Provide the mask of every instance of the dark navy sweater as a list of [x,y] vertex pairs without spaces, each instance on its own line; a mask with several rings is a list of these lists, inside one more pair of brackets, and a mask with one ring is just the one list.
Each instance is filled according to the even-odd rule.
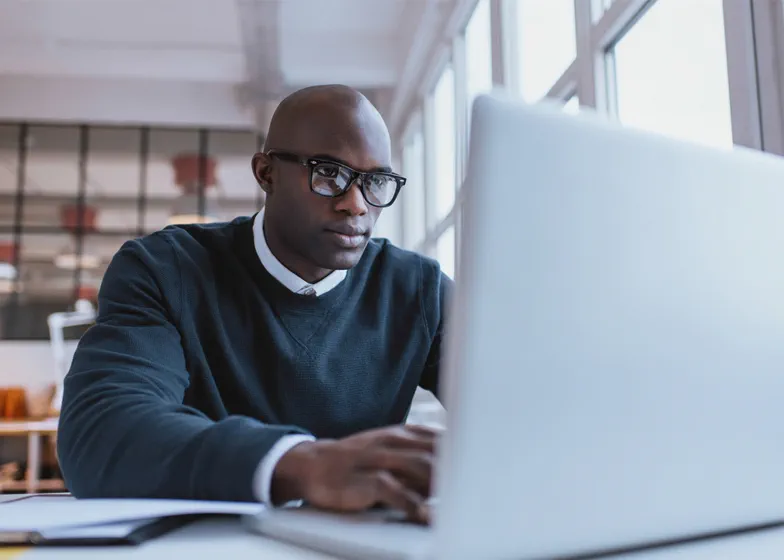
[[337,287],[317,298],[293,293],[276,281],[260,263],[253,244],[252,218],[239,218],[230,223],[204,226],[173,227],[125,244],[111,261],[100,290],[97,323],[82,337],[66,380],[58,437],[58,456],[68,489],[78,497],[149,497],[253,501],[252,477],[260,461],[277,440],[286,434],[309,433],[321,438],[338,438],[363,430],[404,422],[417,385],[438,393],[438,373],[445,303],[452,285],[433,260],[397,248],[383,240],[371,240],[360,262]]

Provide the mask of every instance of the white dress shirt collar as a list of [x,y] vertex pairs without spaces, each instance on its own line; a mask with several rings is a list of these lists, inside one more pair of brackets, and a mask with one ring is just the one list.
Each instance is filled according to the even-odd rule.
[[292,292],[311,295],[321,296],[334,288],[341,283],[347,274],[347,270],[336,270],[320,281],[314,284],[307,282],[285,267],[272,253],[266,241],[263,228],[264,208],[255,215],[253,226],[254,244],[256,252],[263,266],[275,279]]

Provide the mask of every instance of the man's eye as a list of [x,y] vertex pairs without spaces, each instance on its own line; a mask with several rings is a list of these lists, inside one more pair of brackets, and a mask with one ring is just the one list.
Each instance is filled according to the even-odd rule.
[[337,178],[339,173],[339,169],[335,166],[329,165],[321,165],[316,168],[316,172],[320,177],[332,179]]
[[387,182],[387,178],[383,176],[374,175],[370,177],[369,183],[371,187],[377,189],[385,187]]

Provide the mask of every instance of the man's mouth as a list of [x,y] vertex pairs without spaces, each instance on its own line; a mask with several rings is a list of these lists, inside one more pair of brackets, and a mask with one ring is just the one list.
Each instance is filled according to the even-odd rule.
[[364,243],[368,231],[358,227],[347,225],[339,225],[333,227],[327,228],[327,231],[340,246],[347,249],[354,249],[359,247]]
[[360,247],[365,240],[365,234],[353,235],[349,235],[331,230],[327,231],[334,240],[342,247],[348,249],[354,249]]

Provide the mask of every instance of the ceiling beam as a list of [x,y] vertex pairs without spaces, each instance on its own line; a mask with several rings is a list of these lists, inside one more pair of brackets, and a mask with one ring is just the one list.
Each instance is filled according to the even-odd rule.
[[443,2],[428,1],[422,3],[422,11],[410,42],[410,47],[405,54],[405,62],[400,72],[390,108],[388,125],[394,136],[398,135],[404,123],[402,121],[419,85],[419,79],[424,72],[430,59],[434,46],[440,35],[440,30],[445,20],[444,13],[444,8],[447,4]]
[[236,0],[238,4],[239,27],[245,56],[248,82],[254,83],[257,89],[267,92],[270,98],[277,98],[284,86],[283,74],[281,68],[281,35],[280,31],[281,19],[279,2],[248,0]]

